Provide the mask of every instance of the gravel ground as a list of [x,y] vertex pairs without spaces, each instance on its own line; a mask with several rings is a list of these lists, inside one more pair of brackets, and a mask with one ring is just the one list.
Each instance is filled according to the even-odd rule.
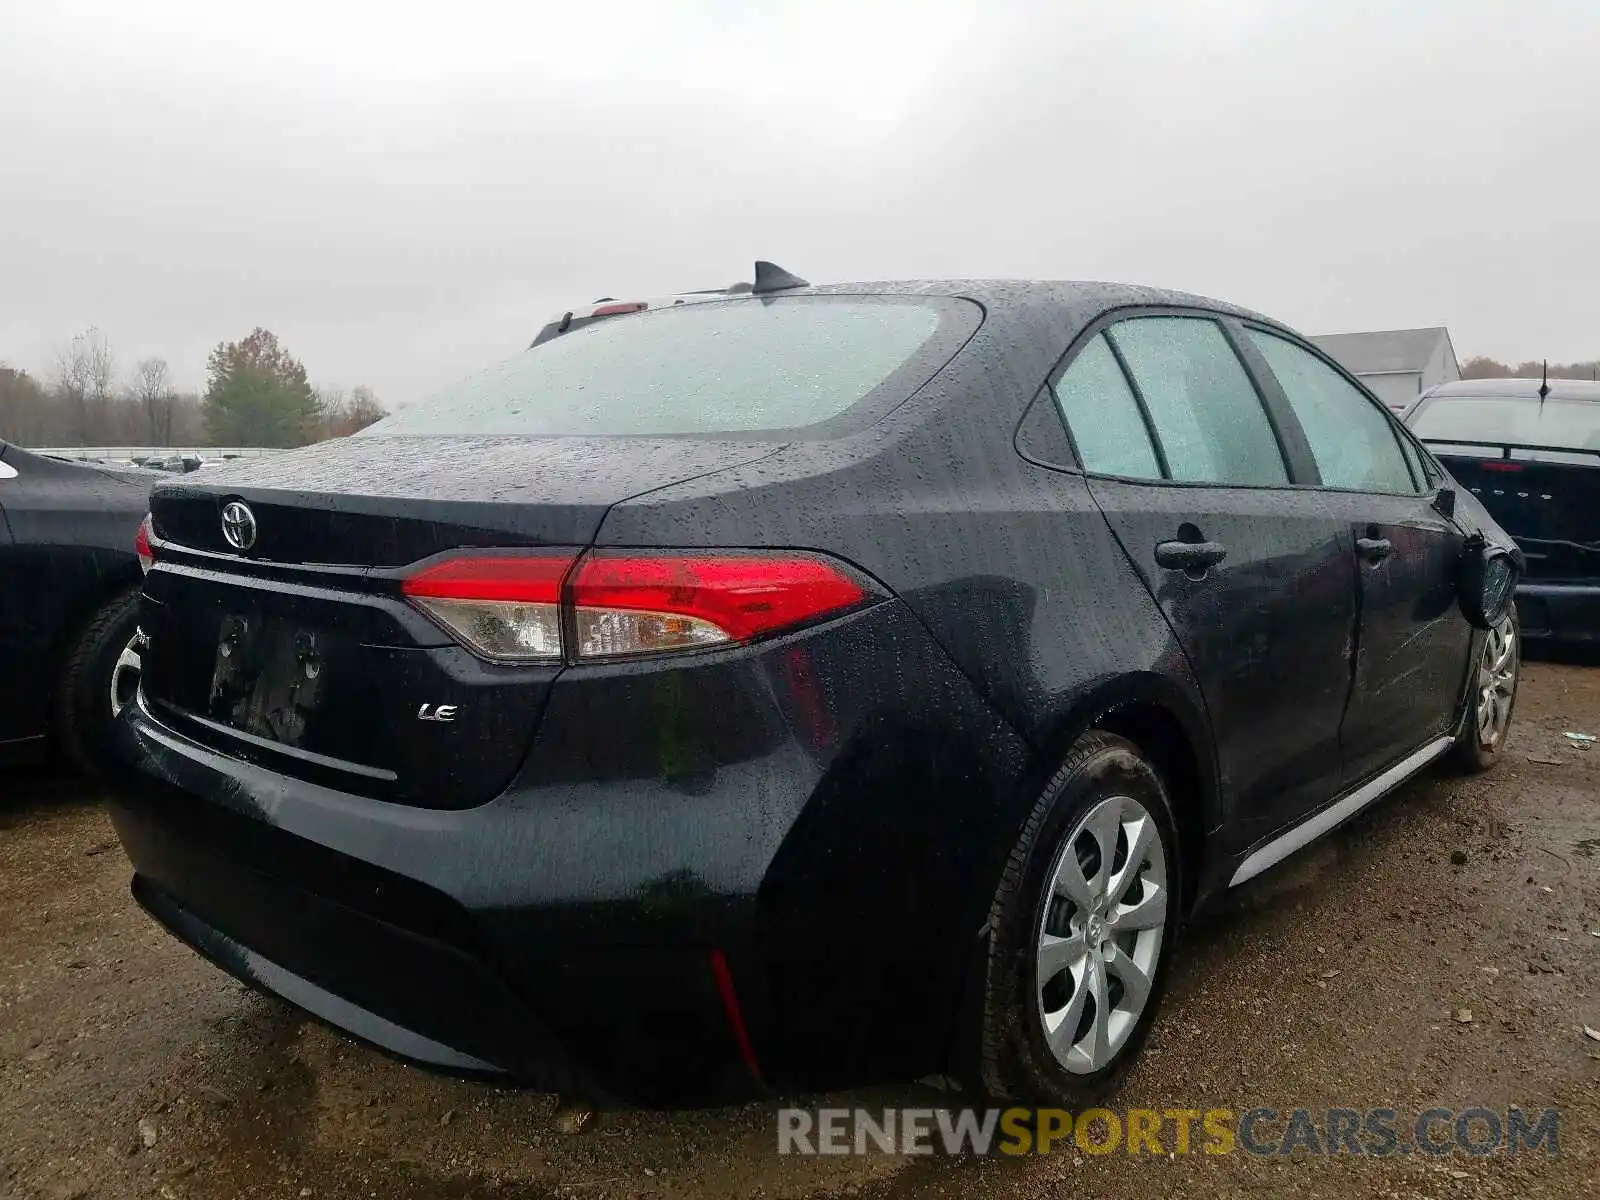
[[[1578,748],[1561,735],[1568,730],[1600,733],[1600,668],[1536,662],[1527,666],[1507,762],[1484,778],[1426,777],[1290,862],[1232,894],[1222,911],[1187,933],[1165,1009],[1145,1056],[1114,1103],[1155,1109],[1389,1107],[1411,1114],[1431,1106],[1560,1110],[1558,1155],[1413,1157],[1087,1156],[1072,1148],[1041,1158],[778,1157],[774,1104],[683,1114],[605,1114],[579,1135],[566,1134],[554,1098],[433,1077],[387,1060],[239,987],[157,929],[127,897],[128,867],[95,795],[56,777],[10,777],[0,809],[0,1197],[568,1197],[1038,1196],[1501,1197],[1600,1196],[1600,1045],[1581,1030],[1600,1026],[1600,750]],[[912,1085],[828,1098],[829,1105],[931,1105],[941,1095]]]

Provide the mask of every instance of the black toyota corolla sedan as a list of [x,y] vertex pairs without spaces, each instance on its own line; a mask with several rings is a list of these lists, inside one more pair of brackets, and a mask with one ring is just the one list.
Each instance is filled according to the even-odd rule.
[[134,772],[113,806],[140,902],[168,929],[226,970],[373,1044],[421,1063],[618,1103],[674,1104],[944,1073],[996,1096],[1074,1104],[1107,1087],[1137,1052],[1155,1015],[1179,925],[1199,904],[1269,868],[1439,758],[1487,768],[1504,745],[1519,669],[1509,599],[1521,563],[1505,534],[1381,405],[1303,338],[1253,312],[1181,294],[1106,284],[966,282],[813,287],[762,263],[753,287],[563,315],[524,353],[349,438],[157,487],[140,623],[148,639],[141,693],[117,727]]

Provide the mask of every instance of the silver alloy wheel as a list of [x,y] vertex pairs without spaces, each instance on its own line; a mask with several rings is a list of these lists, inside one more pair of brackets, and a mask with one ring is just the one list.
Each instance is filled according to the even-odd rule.
[[1479,745],[1485,749],[1494,749],[1505,734],[1509,722],[1519,666],[1518,636],[1509,615],[1487,633],[1478,673],[1478,696],[1476,713]]
[[112,717],[118,716],[126,704],[132,701],[137,692],[142,666],[141,652],[144,642],[143,632],[136,632],[134,636],[122,650],[115,664],[110,679],[109,695]]
[[1039,933],[1036,961],[1036,1002],[1044,1038],[1058,1062],[1072,1074],[1089,1074],[1105,1068],[1128,1041],[1146,1005],[1162,947],[1168,900],[1165,853],[1153,816],[1134,798],[1119,795],[1101,801],[1081,818],[1064,841],[1050,872],[1046,909]]

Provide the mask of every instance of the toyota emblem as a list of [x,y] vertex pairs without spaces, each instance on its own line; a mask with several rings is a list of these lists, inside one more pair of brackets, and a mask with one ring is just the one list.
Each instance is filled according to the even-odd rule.
[[221,519],[223,535],[228,544],[241,551],[249,551],[257,540],[257,524],[254,514],[247,505],[239,501],[233,501],[224,506]]

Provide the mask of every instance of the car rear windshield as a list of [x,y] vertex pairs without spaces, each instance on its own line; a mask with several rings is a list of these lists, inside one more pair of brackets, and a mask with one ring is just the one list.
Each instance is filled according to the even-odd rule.
[[1423,401],[1408,423],[1419,438],[1435,442],[1600,450],[1600,402],[1548,398],[1541,404],[1537,397],[1440,397]]
[[742,299],[685,305],[600,320],[544,343],[396,412],[362,431],[366,436],[707,435],[792,430],[829,424],[861,405],[871,420],[910,395],[951,357],[978,324],[981,310],[969,302],[947,298],[809,297]]

